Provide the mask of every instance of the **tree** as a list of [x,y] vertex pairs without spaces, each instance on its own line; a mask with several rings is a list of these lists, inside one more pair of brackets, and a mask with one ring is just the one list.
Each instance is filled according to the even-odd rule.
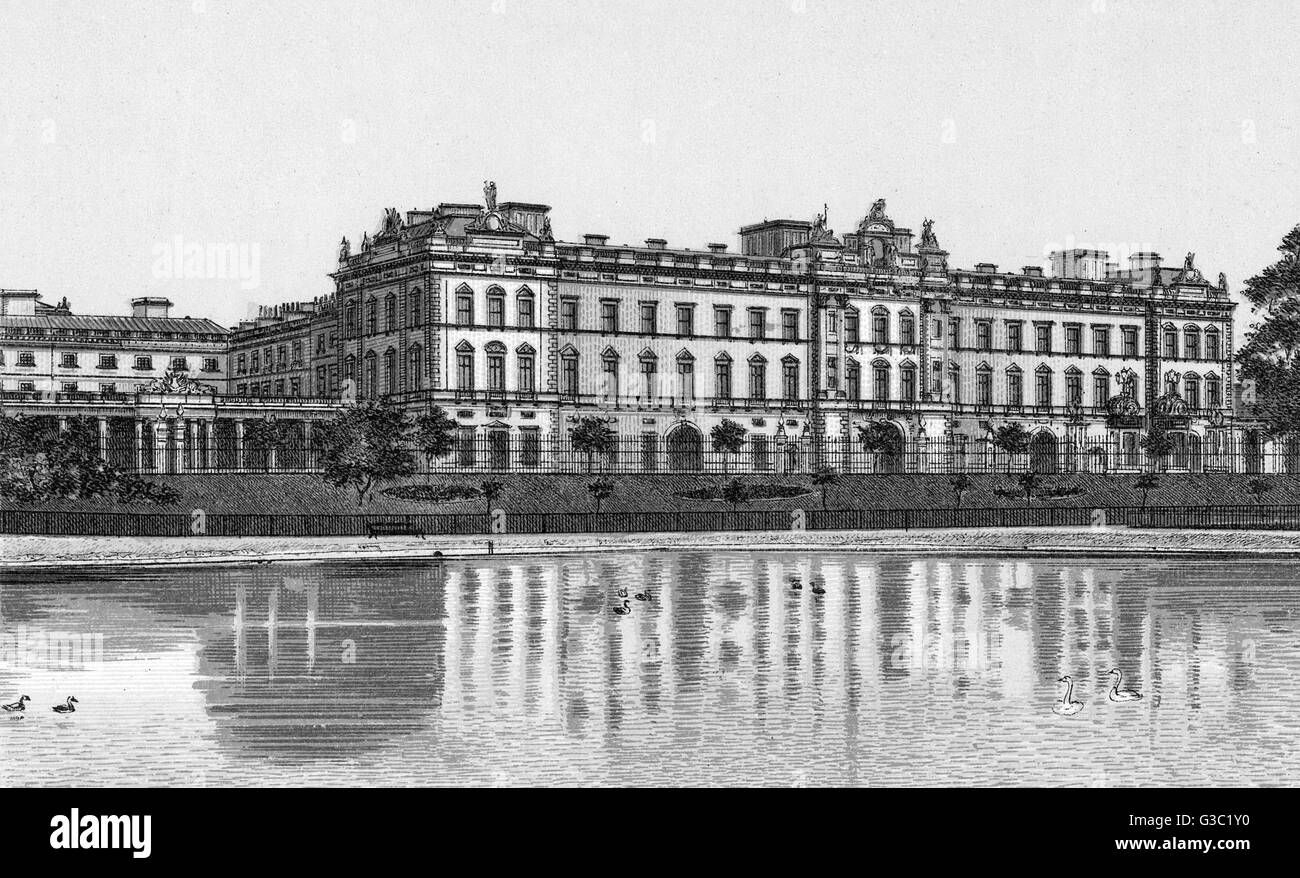
[[0,415],[0,496],[21,502],[38,502],[55,498],[86,499],[108,495],[126,503],[138,501],[170,505],[180,499],[178,492],[168,486],[146,481],[111,464],[100,456],[98,425],[93,418],[69,417],[63,429],[51,418]]
[[287,437],[286,433],[288,425],[278,421],[273,417],[262,419],[249,419],[245,421],[244,434],[245,448],[254,451],[266,471],[270,471],[272,454],[285,446]]
[[1012,461],[1015,455],[1024,453],[1028,450],[1030,442],[1030,435],[1020,423],[1003,424],[992,431],[992,443],[994,448],[1004,451],[1007,455],[1007,473],[1011,473]]
[[481,493],[484,498],[486,507],[485,511],[489,518],[492,513],[492,508],[495,501],[500,497],[504,490],[504,486],[502,482],[491,480],[486,480],[481,483],[480,488]]
[[571,446],[575,451],[586,454],[588,458],[588,472],[592,472],[595,454],[608,454],[614,449],[617,439],[615,431],[603,418],[587,416],[581,418],[576,426],[570,429]]
[[1134,483],[1135,488],[1142,492],[1141,506],[1144,510],[1147,505],[1148,493],[1152,490],[1158,488],[1160,483],[1159,477],[1153,473],[1147,473],[1140,476]]
[[1253,496],[1257,505],[1262,504],[1262,497],[1273,490],[1273,486],[1268,480],[1261,478],[1253,478],[1247,484],[1247,489]]
[[323,476],[327,482],[338,487],[350,487],[356,491],[358,506],[363,505],[372,489],[378,484],[412,474],[415,470],[414,456],[407,446],[413,429],[412,421],[386,396],[377,400],[367,399],[340,410],[332,420],[323,423],[320,433]]
[[436,405],[427,412],[418,416],[415,420],[415,443],[424,456],[427,468],[431,469],[434,460],[441,459],[451,454],[454,447],[454,435],[458,425],[454,419],[450,418],[442,407]]
[[1019,487],[1024,492],[1026,507],[1031,503],[1033,490],[1038,486],[1038,477],[1036,473],[1030,472],[1025,472],[1020,475],[1017,480]]
[[886,453],[896,453],[900,450],[901,440],[897,429],[887,422],[873,421],[858,427],[859,439],[865,451],[873,455],[873,469],[878,470],[880,466],[880,455]]
[[1300,431],[1300,224],[1285,235],[1278,249],[1282,258],[1245,282],[1242,293],[1261,320],[1248,331],[1245,342],[1235,358],[1241,365],[1239,375],[1244,382],[1253,382],[1253,391],[1243,388],[1243,402],[1248,412],[1260,421],[1265,434],[1271,437]]
[[1168,456],[1174,451],[1174,442],[1166,430],[1158,426],[1154,426],[1144,434],[1139,441],[1152,465],[1158,468],[1162,471],[1167,468]]
[[950,486],[954,492],[956,500],[955,504],[955,508],[960,509],[963,495],[972,487],[973,482],[967,474],[963,473],[957,473],[949,477],[948,481]]
[[747,502],[749,498],[749,493],[747,487],[738,479],[734,478],[724,485],[721,493],[722,499],[731,504],[733,511],[736,511],[739,504]]
[[747,429],[730,419],[725,419],[710,430],[713,451],[723,454],[724,464],[724,473],[728,472],[728,463],[729,455],[739,454],[746,440]]
[[819,488],[821,493],[822,509],[827,509],[826,494],[827,487],[838,483],[838,473],[834,468],[826,465],[820,465],[811,473],[811,478],[813,485]]
[[600,479],[589,484],[587,488],[595,503],[595,511],[598,516],[600,514],[602,502],[613,494],[614,484],[609,479]]

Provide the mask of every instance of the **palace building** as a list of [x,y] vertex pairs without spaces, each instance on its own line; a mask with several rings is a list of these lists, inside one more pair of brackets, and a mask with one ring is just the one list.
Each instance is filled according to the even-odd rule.
[[[557,241],[547,204],[497,201],[495,184],[488,183],[483,203],[444,203],[428,210],[386,211],[378,229],[354,246],[342,239],[332,295],[269,308],[229,332],[207,321],[166,317],[165,300],[137,299],[133,318],[78,318],[37,303],[32,291],[5,293],[3,370],[5,409],[102,405],[106,400],[75,397],[62,358],[94,358],[121,349],[112,392],[140,395],[131,417],[154,469],[191,468],[312,468],[311,423],[357,397],[390,396],[413,414],[441,405],[459,425],[455,452],[433,466],[451,470],[574,470],[590,463],[570,445],[570,430],[585,417],[605,420],[619,439],[598,464],[611,472],[806,472],[820,465],[854,472],[1042,471],[1134,472],[1147,466],[1143,438],[1156,431],[1168,435],[1167,467],[1187,471],[1300,471],[1300,448],[1273,449],[1234,416],[1234,308],[1223,276],[1209,283],[1191,255],[1169,267],[1154,253],[1135,253],[1122,268],[1106,252],[1077,249],[1051,254],[1050,265],[1005,272],[990,264],[953,268],[930,219],[918,235],[889,217],[884,200],[876,201],[851,231],[836,236],[825,218],[765,220],[740,229],[738,253],[721,242],[694,251],[651,237],[639,245],[613,244],[601,233]],[[146,386],[126,380],[149,375],[142,355],[180,366],[212,392],[186,406],[192,426],[155,404],[158,391],[174,391],[175,371]],[[243,438],[249,418],[279,421],[302,448],[250,455]],[[739,454],[715,453],[710,431],[727,420],[747,431]],[[1029,444],[1011,456],[994,440],[1000,427],[1023,426]],[[82,333],[52,336],[55,327]]]

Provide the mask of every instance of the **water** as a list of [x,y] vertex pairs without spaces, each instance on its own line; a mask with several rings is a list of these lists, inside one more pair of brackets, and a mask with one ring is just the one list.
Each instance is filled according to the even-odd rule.
[[[0,782],[5,785],[584,784],[797,785],[1241,785],[1282,783],[1300,771],[1299,719],[1290,684],[1300,665],[1300,573],[1294,560],[929,558],[825,553],[660,553],[456,561],[445,564],[283,565],[81,573],[32,572],[10,576],[0,588],[0,702],[31,695],[26,715],[0,714]],[[1108,702],[1106,672],[1115,666],[1145,698],[1129,705]],[[1073,718],[1052,714],[1066,673],[1086,707]],[[70,694],[78,697],[78,712],[60,717],[49,708]],[[631,614],[614,615],[626,587]],[[651,601],[630,597],[649,588]]]

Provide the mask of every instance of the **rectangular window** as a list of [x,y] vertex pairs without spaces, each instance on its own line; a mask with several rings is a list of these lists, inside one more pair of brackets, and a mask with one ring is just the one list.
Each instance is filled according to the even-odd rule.
[[1051,324],[1038,324],[1035,326],[1036,338],[1036,353],[1051,353],[1052,349],[1051,344]]
[[683,401],[693,399],[695,395],[694,382],[694,363],[689,360],[679,360],[677,364],[678,382],[678,398]]
[[1017,408],[1023,406],[1023,374],[1017,371],[1007,373],[1007,405]]
[[61,393],[76,393],[78,389],[78,384],[75,382],[61,382]]
[[531,295],[524,295],[520,294],[517,299],[518,324],[520,328],[534,328],[534,301]]
[[101,394],[110,396],[117,394],[117,385],[114,383],[99,383],[99,391]]
[[23,351],[18,353],[17,360],[17,365],[21,367],[33,367],[36,365],[34,352]]
[[861,400],[861,383],[860,368],[850,363],[846,369],[847,397],[852,400]]
[[536,428],[520,428],[520,465],[529,468],[535,468],[540,466],[540,430]]
[[77,368],[78,366],[77,357],[75,353],[63,353],[61,356],[61,366],[64,368]]
[[1217,332],[1207,331],[1205,338],[1205,358],[1211,360],[1218,360],[1220,356],[1219,343],[1219,337]]
[[879,313],[872,316],[872,343],[876,345],[884,345],[888,343],[888,314]]
[[[873,399],[877,401],[886,401],[890,398],[889,389],[889,369],[883,366],[875,366],[873,370]],[[910,377],[914,385],[915,379],[915,370],[904,370],[903,375],[905,398],[911,398],[906,396],[907,392],[906,382]]]
[[839,385],[838,382],[838,359],[835,357],[827,357],[826,387],[830,390],[837,390]]
[[731,363],[727,361],[715,361],[715,396],[720,399],[728,400],[732,399],[731,367]]
[[641,370],[643,378],[643,394],[646,399],[655,399],[658,395],[656,384],[657,378],[657,361],[652,359],[645,359],[641,361]]
[[1138,330],[1134,327],[1125,327],[1122,329],[1123,341],[1123,356],[1129,358],[1135,358],[1139,356]]
[[275,383],[275,396],[283,397],[285,393],[285,379],[278,379]]
[[755,470],[760,471],[765,471],[771,469],[771,463],[769,449],[769,440],[767,435],[758,434],[751,437],[750,444],[752,449],[753,463]]
[[640,307],[640,332],[644,334],[653,334],[657,333],[657,305],[653,303],[642,303]]
[[952,316],[949,320],[949,331],[950,333],[949,346],[954,349],[961,347],[961,327],[960,318]]
[[[366,329],[369,334],[375,334],[377,331],[377,304],[375,300],[371,298],[366,304]],[[269,364],[270,359],[269,354],[267,358]]]
[[782,338],[785,340],[797,340],[799,328],[798,325],[798,311],[794,310],[782,310]]
[[562,358],[561,382],[560,393],[570,396],[577,396],[579,391],[578,358],[570,356]]
[[851,345],[856,345],[860,344],[860,314],[855,310],[849,310],[845,316],[845,336],[846,344]]
[[112,354],[99,354],[99,368],[104,369],[117,369],[117,356]]
[[992,373],[988,371],[982,371],[977,373],[976,398],[977,405],[984,406],[990,406],[992,403]]
[[535,392],[534,366],[534,358],[530,355],[520,355],[518,361],[518,390],[521,392]]
[[495,328],[501,328],[505,326],[504,321],[505,299],[503,295],[490,295],[487,300],[488,308],[488,326]]
[[1105,327],[1093,327],[1093,354],[1100,356],[1110,356],[1110,337],[1109,328]]
[[678,305],[676,309],[677,321],[677,334],[684,336],[693,335],[693,325],[694,307],[687,305]]
[[1065,326],[1065,352],[1068,354],[1081,354],[1081,326],[1069,324]]
[[1023,324],[1019,322],[1008,322],[1006,325],[1007,339],[1007,348],[1009,352],[1018,353],[1023,351]]
[[914,318],[909,314],[905,314],[900,317],[900,343],[905,346],[913,346],[917,344],[916,333],[916,323]]
[[462,467],[473,467],[475,463],[475,429],[471,427],[462,427],[458,430],[457,447],[457,453],[458,465]]
[[766,309],[750,309],[748,313],[749,315],[749,335],[752,340],[763,340],[766,336]]
[[750,398],[756,400],[767,400],[766,381],[766,364],[762,363],[750,363],[749,370]]
[[1163,337],[1163,357],[1173,359],[1178,357],[1177,333],[1175,329],[1171,328],[1167,328],[1164,332]]
[[[902,400],[911,402],[917,400],[917,373],[914,367],[905,367],[900,372]],[[880,399],[887,399],[888,375],[888,370],[878,370],[882,374],[877,377],[883,377],[886,390],[885,395]]]
[[799,366],[797,362],[787,361],[782,363],[782,370],[783,398],[791,401],[799,399]]
[[219,371],[219,362],[217,358],[213,357],[203,358],[202,371],[207,373]]
[[260,352],[254,351],[251,355],[251,372],[255,374],[260,371]]
[[1066,389],[1067,393],[1066,398],[1067,405],[1082,405],[1082,376],[1077,373],[1068,373],[1066,376]]
[[1048,407],[1052,405],[1052,398],[1051,375],[1049,372],[1038,372],[1034,375],[1036,380],[1035,387],[1035,405],[1039,407]]
[[600,327],[602,332],[609,333],[614,333],[618,331],[618,303],[615,301],[602,301],[600,304]]
[[1094,375],[1093,383],[1094,387],[1093,392],[1093,405],[1099,409],[1103,408],[1107,403],[1109,396],[1109,376],[1102,374]]
[[602,361],[602,383],[600,391],[605,399],[611,401],[616,401],[619,393],[618,359],[609,358]]
[[731,338],[731,308],[727,307],[714,307],[715,332],[715,336],[719,338]]
[[301,382],[299,378],[295,377],[290,379],[290,396],[297,397],[301,396]]
[[987,321],[981,321],[976,323],[976,348],[982,351],[987,351],[991,350],[992,325]]
[[641,439],[641,450],[642,468],[647,471],[656,471],[658,468],[658,436],[654,433],[643,433]]
[[561,300],[560,319],[560,330],[577,330],[577,310],[578,304],[576,299],[572,298],[566,298]]
[[473,355],[469,353],[462,353],[457,355],[457,388],[461,390],[473,390],[474,386],[474,370]]
[[487,358],[488,370],[488,390],[500,392],[506,390],[505,373],[505,354],[501,353],[489,354]]
[[152,357],[147,355],[139,355],[134,358],[134,368],[137,370],[149,370],[153,368],[152,363]]
[[1220,382],[1216,379],[1207,379],[1206,384],[1206,392],[1207,406],[1211,408],[1219,408],[1222,404],[1222,392]]
[[472,325],[473,321],[473,295],[467,292],[457,293],[456,306],[456,319],[458,324],[464,326]]

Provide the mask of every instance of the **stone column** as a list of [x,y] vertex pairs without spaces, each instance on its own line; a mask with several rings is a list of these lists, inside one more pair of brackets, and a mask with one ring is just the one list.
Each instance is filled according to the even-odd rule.
[[136,417],[134,426],[135,452],[135,467],[137,472],[143,471],[143,453],[144,441],[145,419]]
[[102,416],[96,419],[98,434],[98,443],[99,455],[102,460],[108,461],[108,420]]
[[204,440],[203,444],[204,448],[203,463],[204,468],[210,471],[216,469],[216,450],[215,419],[209,418],[204,420]]
[[172,422],[176,427],[174,441],[169,434],[169,440],[175,445],[176,459],[176,472],[181,473],[187,471],[188,467],[187,452],[187,446],[191,431],[191,419],[178,419]]
[[170,421],[165,418],[159,418],[154,424],[154,464],[151,471],[162,473],[167,471],[167,454],[170,444]]

